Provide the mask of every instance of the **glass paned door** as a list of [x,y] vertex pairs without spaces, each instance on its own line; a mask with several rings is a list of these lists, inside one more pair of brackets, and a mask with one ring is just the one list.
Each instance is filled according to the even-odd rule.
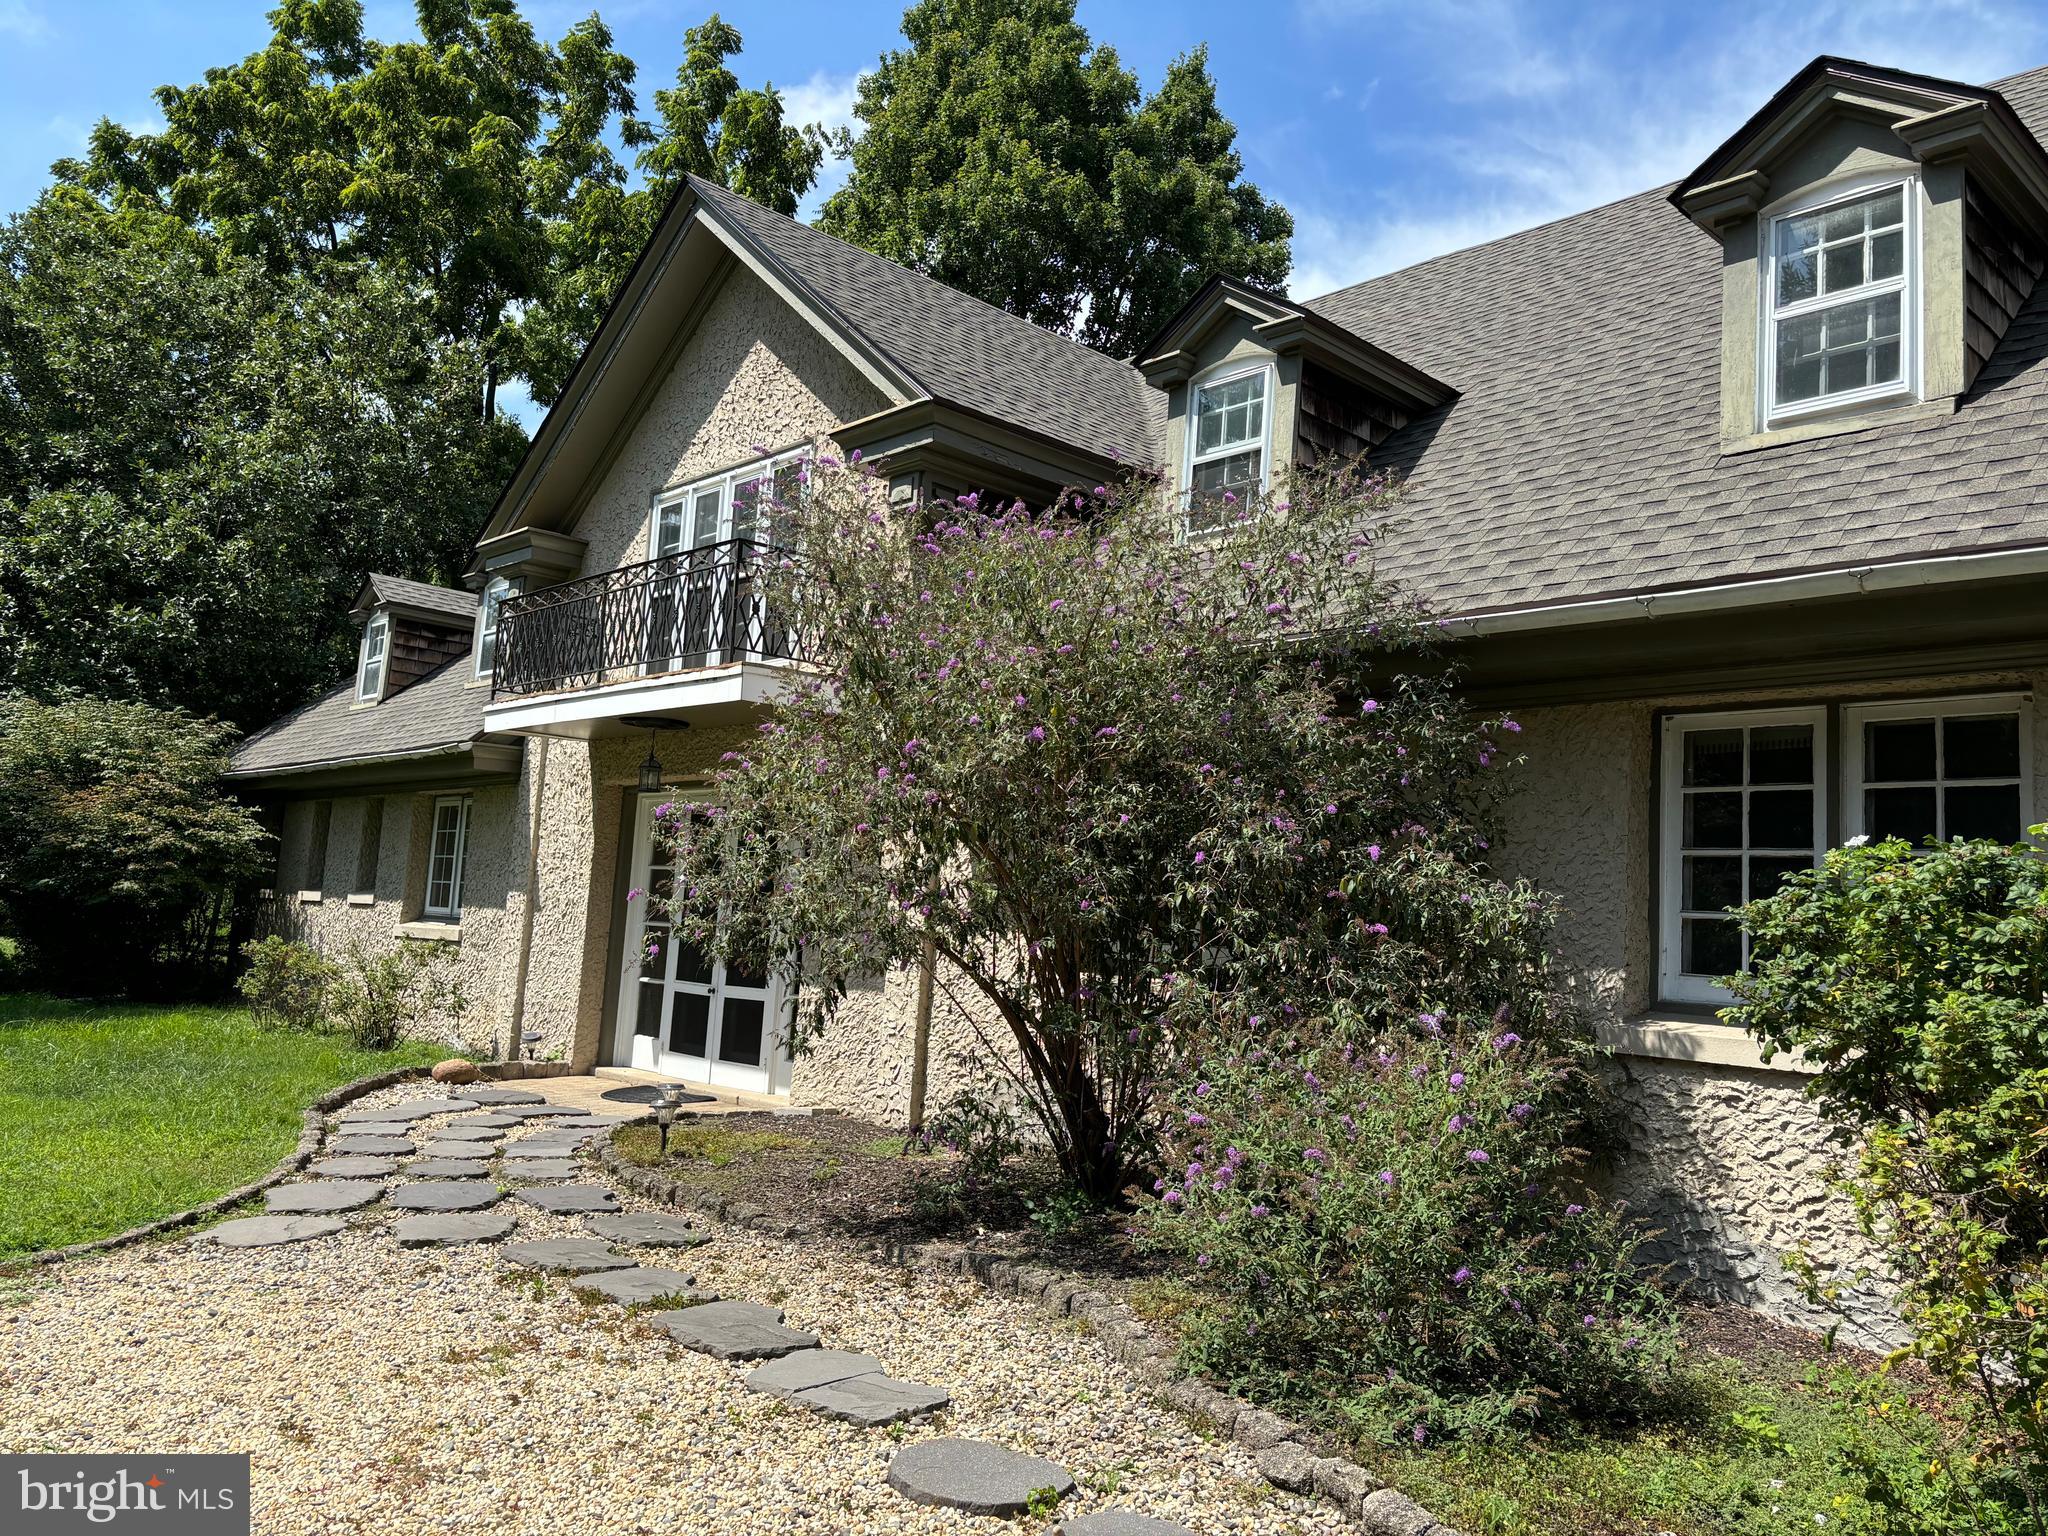
[[651,920],[651,902],[667,895],[676,872],[661,860],[654,838],[654,807],[666,796],[642,795],[634,829],[634,886],[645,894],[629,906],[621,971],[616,1058],[620,1063],[716,1086],[756,1092],[777,1092],[786,1087],[788,1055],[784,986],[780,975],[751,975],[729,967],[673,934],[666,924]]

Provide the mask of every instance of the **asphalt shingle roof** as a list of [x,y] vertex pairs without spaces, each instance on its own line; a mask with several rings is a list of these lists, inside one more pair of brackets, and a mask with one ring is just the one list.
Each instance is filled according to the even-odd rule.
[[466,590],[442,587],[388,574],[372,574],[366,579],[374,601],[442,614],[466,622],[474,619],[478,605],[477,595]]
[[[1460,399],[1391,437],[1375,458],[1408,480],[1381,563],[1445,613],[1477,612],[2048,541],[2048,280],[2038,284],[1955,415],[1899,419],[1852,434],[1724,456],[1719,446],[1720,247],[1666,202],[1667,186],[1306,301],[1309,307],[1460,390]],[[2048,68],[1996,85],[2035,136],[2048,141]]]
[[356,707],[354,674],[324,695],[246,738],[231,756],[230,774],[257,773],[467,747],[483,730],[483,710],[491,690],[486,686],[470,686],[471,665],[465,654],[373,706]]
[[714,183],[692,177],[694,191],[889,357],[933,397],[1052,435],[1075,446],[1136,464],[1155,464],[1163,453],[1165,400],[1134,368],[739,196]]

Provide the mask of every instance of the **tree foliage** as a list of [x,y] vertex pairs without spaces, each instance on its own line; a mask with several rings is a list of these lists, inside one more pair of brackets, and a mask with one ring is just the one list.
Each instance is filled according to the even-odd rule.
[[[58,177],[118,207],[168,213],[277,274],[301,273],[331,290],[353,286],[366,269],[425,290],[440,337],[481,351],[484,410],[499,381],[522,378],[537,401],[551,402],[683,173],[707,175],[790,214],[817,174],[822,134],[785,125],[774,88],[743,89],[725,64],[742,37],[715,14],[685,36],[686,55],[673,88],[656,92],[657,122],[636,118],[635,67],[594,13],[549,45],[510,0],[417,0],[420,41],[382,42],[365,36],[360,0],[287,0],[269,15],[274,35],[263,49],[191,86],[158,89],[163,131],[136,135],[102,119],[86,157],[55,166]],[[646,180],[633,189],[612,139],[634,152]]]
[[1094,45],[1074,17],[1074,0],[919,0],[903,16],[906,49],[891,52],[861,81],[855,112],[865,129],[847,145],[852,174],[824,207],[821,223],[828,232],[1119,357],[1132,353],[1207,279],[1219,273],[1278,292],[1290,268],[1291,215],[1243,179],[1233,125],[1219,112],[1205,47],[1177,59],[1149,98],[1110,47]]
[[158,214],[111,214],[76,191],[60,188],[0,230],[0,679],[46,697],[69,689],[216,714],[250,728],[301,702],[345,665],[354,634],[346,613],[369,568],[445,578],[456,574],[524,440],[509,418],[479,422],[474,405],[483,369],[477,348],[440,339],[431,296],[372,271],[344,289],[269,270]]
[[0,921],[25,945],[30,969],[43,983],[97,994],[122,991],[141,977],[190,912],[225,885],[257,873],[268,837],[254,817],[218,789],[233,730],[177,711],[82,698],[46,703],[0,694]]
[[[1918,851],[1898,839],[1829,851],[1819,869],[1800,873],[1740,913],[1752,944],[1753,970],[1727,980],[1738,1001],[1724,1016],[1757,1034],[1767,1053],[1795,1049],[1819,1069],[1808,1090],[1855,1150],[1840,1180],[1866,1233],[1887,1261],[1914,1355],[1978,1403],[1953,1454],[1927,1467],[1926,1486],[1894,1491],[1900,1530],[2048,1531],[2048,997],[2048,868],[2035,848],[1956,842]],[[1837,1296],[1836,1256],[1815,1253],[1802,1266],[1817,1300]],[[1914,1508],[1932,1512],[1916,1527],[1902,1517]]]
[[776,514],[803,559],[775,572],[773,604],[800,605],[830,677],[778,699],[758,741],[724,766],[717,818],[663,817],[686,879],[673,898],[684,936],[757,964],[803,956],[803,1037],[826,1028],[850,981],[915,960],[929,934],[964,1012],[993,1020],[1001,1051],[1064,1168],[1086,1192],[1107,1197],[1148,1155],[1149,1085],[1194,1045],[1177,1027],[1176,998],[1213,993],[1277,1018],[1343,998],[1376,1014],[1497,993],[1496,968],[1520,977],[1527,951],[1470,907],[1409,896],[1405,872],[1481,856],[1472,810],[1500,762],[1503,722],[1470,718],[1433,664],[1434,630],[1372,570],[1373,527],[1389,494],[1379,481],[1327,479],[1297,487],[1278,513],[1238,526],[1223,543],[1178,540],[1175,510],[1147,489],[1094,491],[1048,511],[945,505],[929,529],[885,513],[865,476],[823,468],[802,500]]

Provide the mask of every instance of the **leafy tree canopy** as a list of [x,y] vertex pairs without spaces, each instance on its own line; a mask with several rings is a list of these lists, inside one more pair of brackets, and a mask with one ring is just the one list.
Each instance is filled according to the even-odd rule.
[[[296,272],[337,289],[368,268],[424,288],[440,336],[482,349],[486,403],[497,381],[523,377],[537,401],[550,402],[683,172],[708,175],[789,214],[815,179],[824,143],[819,130],[786,126],[774,88],[743,89],[725,64],[742,37],[715,14],[690,33],[674,87],[656,93],[657,122],[636,118],[635,68],[594,13],[553,44],[540,40],[513,0],[417,0],[421,41],[386,43],[365,37],[360,0],[287,0],[270,14],[274,34],[264,49],[189,86],[158,89],[164,131],[138,136],[102,119],[84,159],[58,162],[57,177],[118,207],[169,213],[277,274]],[[645,182],[632,190],[614,141],[636,153]]]
[[865,130],[845,145],[853,165],[849,181],[826,203],[821,223],[829,232],[1114,355],[1129,355],[1208,278],[1222,274],[1277,292],[1289,274],[1292,216],[1243,179],[1234,126],[1219,112],[1205,47],[1177,60],[1150,98],[1108,46],[1095,46],[1075,19],[1073,0],[918,0],[903,17],[908,48],[888,53],[862,81],[855,111]]

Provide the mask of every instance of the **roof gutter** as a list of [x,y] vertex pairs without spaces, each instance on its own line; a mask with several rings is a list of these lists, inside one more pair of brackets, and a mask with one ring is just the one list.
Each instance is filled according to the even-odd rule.
[[1445,622],[1450,633],[1471,636],[1539,631],[1635,620],[1650,620],[1807,601],[2032,576],[2048,576],[2048,544],[2015,549],[1915,559],[1779,577],[1450,617]]
[[435,759],[457,757],[495,750],[509,752],[508,760],[517,758],[520,749],[480,738],[399,752],[331,758],[259,768],[236,768],[231,765],[223,776],[230,779],[255,779],[344,770],[395,764],[417,764]]

